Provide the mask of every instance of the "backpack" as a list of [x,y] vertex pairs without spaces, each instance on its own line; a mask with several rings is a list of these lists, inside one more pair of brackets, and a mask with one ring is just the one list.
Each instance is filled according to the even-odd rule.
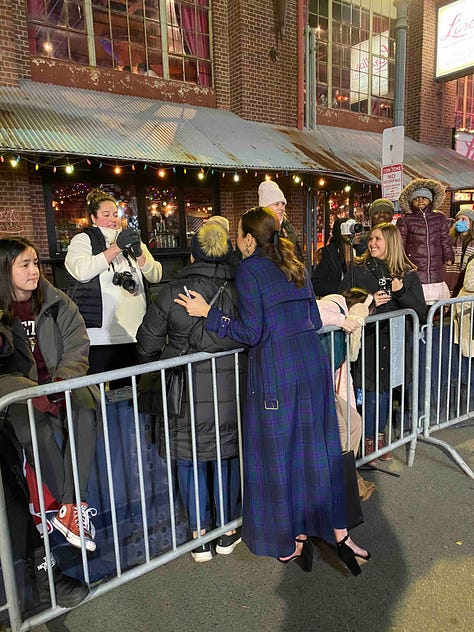
[[[332,349],[331,337],[333,334],[334,340],[334,370],[338,370],[346,358],[346,333],[340,329],[330,332],[319,334],[320,339],[323,346],[330,361],[331,361]],[[341,313],[344,314],[345,312],[338,303],[334,301],[338,306]]]
[[346,336],[345,332],[341,330],[319,334],[321,342],[330,361],[332,352],[331,335],[334,335],[334,370],[338,370],[346,358]]

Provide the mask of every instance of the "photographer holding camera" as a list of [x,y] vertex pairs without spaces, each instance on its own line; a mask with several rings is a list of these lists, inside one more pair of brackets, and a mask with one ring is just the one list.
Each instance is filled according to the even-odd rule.
[[[362,256],[355,259],[354,264],[347,272],[339,289],[339,294],[354,287],[362,288],[374,296],[375,314],[410,308],[415,310],[421,322],[425,322],[427,310],[421,282],[414,266],[405,253],[400,232],[396,225],[389,223],[381,223],[372,228],[368,237],[368,249]],[[361,353],[353,368],[354,388],[359,389],[365,388],[365,455],[374,451],[376,439],[379,449],[385,446],[385,427],[389,416],[390,386],[390,356],[404,350],[390,349],[390,335],[389,320],[380,322],[378,337],[375,324],[367,325],[365,331],[365,359]],[[375,437],[377,409],[377,403],[379,416],[378,437]],[[378,458],[387,462],[392,458],[389,452]],[[365,382],[362,384],[363,364],[365,365]],[[378,341],[378,365],[376,364],[377,352]]]
[[136,333],[146,311],[146,296],[144,279],[151,283],[158,283],[162,275],[162,265],[154,260],[147,248],[141,241],[139,232],[132,228],[122,229],[117,202],[112,195],[100,189],[92,189],[87,196],[88,213],[90,225],[72,239],[65,260],[65,267],[70,276],[68,293],[78,306],[85,321],[91,345],[89,355],[90,373],[97,373],[138,364],[136,349]]

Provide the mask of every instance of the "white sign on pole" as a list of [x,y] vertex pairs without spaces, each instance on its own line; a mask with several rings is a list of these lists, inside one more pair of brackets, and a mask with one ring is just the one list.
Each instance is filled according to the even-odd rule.
[[402,164],[404,155],[404,126],[387,127],[383,132],[382,163],[383,166],[398,164]]
[[395,164],[382,167],[381,175],[382,191],[382,197],[386,198],[392,201],[395,201],[399,199],[403,186],[403,168],[402,164]]

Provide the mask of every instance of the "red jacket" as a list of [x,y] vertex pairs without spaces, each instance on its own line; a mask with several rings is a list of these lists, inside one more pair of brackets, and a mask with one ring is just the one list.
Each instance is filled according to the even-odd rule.
[[397,226],[400,231],[407,256],[417,267],[417,271],[422,284],[437,283],[445,281],[446,273],[445,266],[446,262],[454,260],[454,254],[449,235],[449,224],[443,212],[430,210],[425,212],[413,208],[411,212],[398,219]]

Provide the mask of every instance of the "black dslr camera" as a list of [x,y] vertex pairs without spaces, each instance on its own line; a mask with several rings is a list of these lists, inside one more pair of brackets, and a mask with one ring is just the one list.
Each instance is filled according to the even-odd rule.
[[132,275],[128,270],[123,272],[115,272],[112,279],[112,283],[115,285],[120,286],[125,290],[132,294],[135,292],[137,284]]
[[392,288],[392,278],[388,277],[381,277],[383,278],[379,278],[379,285],[380,289],[384,291],[388,296],[391,296]]

